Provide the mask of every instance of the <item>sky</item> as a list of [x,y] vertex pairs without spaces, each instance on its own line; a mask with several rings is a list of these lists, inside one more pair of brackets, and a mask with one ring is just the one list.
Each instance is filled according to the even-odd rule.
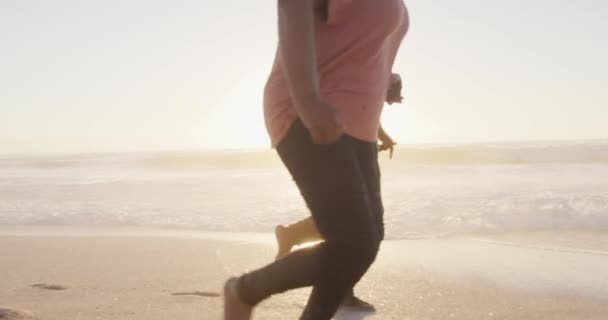
[[[20,0],[0,2],[0,154],[244,148],[270,148],[262,116],[262,92],[276,49],[276,1],[144,0]],[[510,141],[608,139],[608,61],[608,2],[600,0],[522,0],[500,1],[474,0],[408,0],[412,26],[394,66],[394,71],[401,74],[405,82],[405,104],[385,107],[382,122],[391,135],[401,144],[454,143]]]

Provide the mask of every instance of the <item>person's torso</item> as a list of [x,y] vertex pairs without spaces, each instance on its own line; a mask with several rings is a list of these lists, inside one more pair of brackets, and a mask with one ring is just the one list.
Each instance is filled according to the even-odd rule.
[[[316,40],[317,60],[321,94],[324,99],[338,110],[339,115],[345,119],[353,135],[370,139],[372,128],[378,120],[388,87],[394,57],[409,26],[407,12],[402,0],[329,0],[328,20],[319,16],[316,22]],[[272,71],[265,89],[264,102],[267,125],[273,141],[279,139],[285,125],[274,121],[289,121],[295,113],[291,100],[287,80],[284,75],[283,68],[280,58],[280,44]],[[353,105],[354,101],[362,105]],[[287,114],[292,116],[280,116]]]

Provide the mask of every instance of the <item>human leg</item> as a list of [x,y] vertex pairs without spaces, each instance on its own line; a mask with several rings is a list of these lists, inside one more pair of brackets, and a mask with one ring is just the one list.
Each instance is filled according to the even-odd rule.
[[317,228],[313,218],[310,216],[295,223],[287,226],[278,225],[275,229],[275,235],[278,247],[278,252],[276,258],[277,259],[281,258],[289,254],[294,247],[307,243],[314,242],[318,242],[323,240]]
[[265,267],[240,277],[238,284],[238,291],[241,298],[250,305],[254,305],[271,295],[292,289],[312,285],[313,289],[306,308],[301,319],[321,320],[330,319],[347,293],[359,280],[374,260],[380,243],[380,237],[370,205],[367,189],[355,152],[353,138],[345,136],[337,143],[330,145],[317,145],[312,142],[306,130],[301,123],[296,122],[285,140],[278,148],[279,154],[292,175],[310,209],[319,230],[325,241],[314,248],[297,251]]

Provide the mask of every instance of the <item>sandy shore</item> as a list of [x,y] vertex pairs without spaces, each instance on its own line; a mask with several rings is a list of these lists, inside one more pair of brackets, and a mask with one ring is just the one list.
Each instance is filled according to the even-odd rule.
[[[227,277],[270,261],[274,254],[274,247],[269,236],[213,234],[201,234],[193,232],[142,232],[60,229],[0,228],[0,319],[86,320],[93,319],[131,319],[135,320],[172,319],[221,319],[221,300],[219,289]],[[608,319],[608,256],[599,251],[574,251],[546,250],[536,247],[516,246],[475,239],[443,239],[445,240],[389,241],[385,243],[377,263],[357,289],[359,294],[377,305],[379,313],[367,315],[342,312],[336,319],[400,319]],[[297,319],[305,301],[308,290],[300,290],[271,298],[259,307],[255,319],[280,320]]]

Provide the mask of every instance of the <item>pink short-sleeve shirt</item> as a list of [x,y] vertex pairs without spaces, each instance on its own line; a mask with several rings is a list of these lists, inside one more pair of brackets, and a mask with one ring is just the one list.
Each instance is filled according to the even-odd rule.
[[[396,54],[409,26],[407,10],[402,0],[329,0],[329,21],[316,21],[316,38],[318,70],[322,100],[334,107],[344,127],[345,133],[361,140],[372,142],[376,142],[380,117],[387,93]],[[288,83],[283,71],[279,45],[273,68],[266,85],[264,95],[264,111],[266,124],[273,146],[277,145],[285,136],[297,116],[289,91]]]

